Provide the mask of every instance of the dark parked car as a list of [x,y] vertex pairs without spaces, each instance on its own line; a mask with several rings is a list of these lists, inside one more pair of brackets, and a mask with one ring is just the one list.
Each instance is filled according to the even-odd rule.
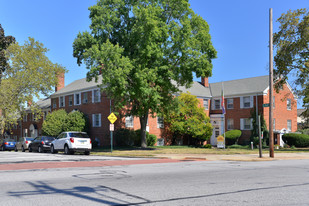
[[50,151],[50,147],[51,143],[55,138],[54,137],[44,136],[37,136],[29,145],[29,152],[35,151],[39,151],[37,152],[41,153],[46,151]]
[[15,140],[11,139],[6,139],[2,140],[2,141],[0,145],[1,151],[9,150],[10,151],[15,149]]

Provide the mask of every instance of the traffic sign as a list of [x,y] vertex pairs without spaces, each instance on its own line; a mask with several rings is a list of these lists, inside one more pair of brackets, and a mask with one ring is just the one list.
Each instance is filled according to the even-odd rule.
[[114,124],[110,124],[110,131],[114,131]]
[[114,113],[111,113],[108,117],[108,119],[111,123],[112,125],[117,119],[117,118]]
[[270,105],[268,102],[267,104],[263,104],[263,107],[269,107]]

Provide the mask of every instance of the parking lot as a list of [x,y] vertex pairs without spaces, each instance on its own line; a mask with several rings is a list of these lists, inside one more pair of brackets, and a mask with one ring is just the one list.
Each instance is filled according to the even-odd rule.
[[0,154],[0,164],[14,163],[41,162],[54,162],[75,161],[93,161],[114,160],[128,160],[141,159],[139,158],[133,158],[113,157],[102,156],[92,155],[88,155],[78,154],[78,153],[74,155],[65,155],[61,153],[57,154],[45,153],[27,152],[1,151]]

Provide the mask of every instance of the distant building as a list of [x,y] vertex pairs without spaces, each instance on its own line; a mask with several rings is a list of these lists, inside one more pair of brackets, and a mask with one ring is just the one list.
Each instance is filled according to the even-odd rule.
[[[200,82],[193,82],[192,87],[187,89],[183,87],[178,88],[183,92],[189,92],[197,97],[204,108],[205,113],[209,116],[213,127],[213,134],[210,140],[211,145],[216,145],[216,137],[229,130],[238,129],[242,131],[242,135],[239,141],[242,143],[248,143],[251,135],[252,125],[251,112],[257,104],[259,113],[263,115],[268,126],[269,122],[269,107],[263,107],[263,104],[269,104],[269,81],[268,76],[256,77],[208,84],[208,78],[202,78]],[[89,135],[93,139],[99,140],[101,145],[109,145],[110,141],[109,122],[107,118],[110,113],[110,101],[105,94],[100,91],[95,81],[87,82],[85,78],[77,80],[64,87],[64,77],[62,77],[55,93],[45,100],[40,103],[46,113],[60,109],[64,109],[68,112],[75,110],[81,111],[88,117],[90,125]],[[288,82],[279,93],[274,92],[273,116],[274,120],[274,126],[275,144],[283,145],[281,137],[284,133],[297,131],[297,100]],[[159,138],[164,138],[166,142],[168,134],[166,126],[162,117],[158,117],[152,118],[150,114],[146,130],[151,134],[155,134]],[[30,110],[26,121],[22,121],[22,131],[21,135],[35,136],[41,134],[42,119],[40,122],[32,122]],[[116,129],[122,127],[135,130],[140,128],[139,118],[130,116],[119,118],[115,123]],[[222,115],[221,100],[222,102],[221,93],[224,89],[225,107],[226,114]]]

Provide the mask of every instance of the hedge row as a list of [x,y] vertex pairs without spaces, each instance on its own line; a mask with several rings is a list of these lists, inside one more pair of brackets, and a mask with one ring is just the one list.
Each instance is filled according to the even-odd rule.
[[238,140],[241,135],[242,134],[240,130],[229,130],[231,131],[227,131],[225,134],[225,137],[226,145],[232,145],[237,144]]
[[[116,144],[119,146],[141,146],[141,136],[140,134],[141,130],[131,130],[122,128],[115,131],[115,136]],[[154,146],[157,141],[157,139],[156,135],[150,134],[147,131],[146,134],[146,138],[147,146]]]
[[301,134],[291,133],[287,133],[282,136],[283,141],[290,146],[301,147],[309,147],[309,135]]

